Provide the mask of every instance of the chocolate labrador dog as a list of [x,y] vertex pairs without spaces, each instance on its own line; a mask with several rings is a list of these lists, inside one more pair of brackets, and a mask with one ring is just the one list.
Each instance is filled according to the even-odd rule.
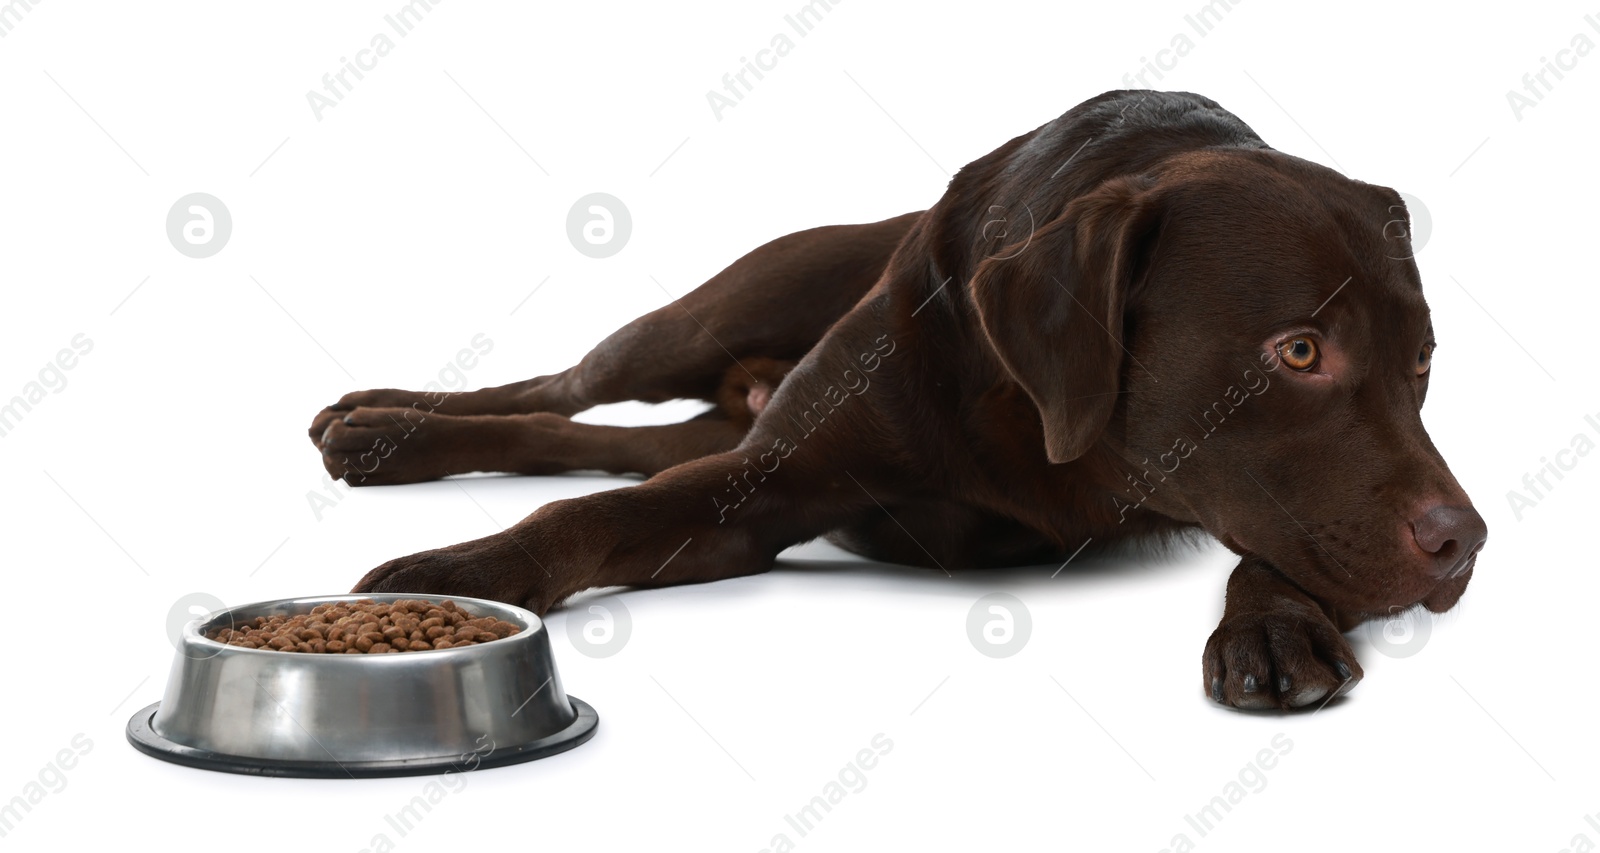
[[[354,589],[484,597],[519,604],[541,614],[571,594],[598,586],[662,587],[766,572],[782,549],[820,536],[871,559],[945,569],[1058,563],[1081,551],[1205,530],[1237,554],[1221,622],[1203,651],[1203,688],[1215,701],[1242,708],[1289,708],[1324,701],[1356,684],[1363,672],[1341,632],[1416,604],[1442,613],[1461,597],[1488,531],[1421,424],[1435,341],[1399,195],[1272,149],[1232,113],[1196,94],[1117,90],[1092,99],[961,169],[933,208],[870,224],[822,227],[782,237],[749,253],[691,293],[622,327],[565,372],[469,393],[353,392],[319,413],[309,431],[328,472],[354,486],[416,482],[472,471],[548,474],[586,468],[649,475],[636,485],[548,504],[500,534],[392,560],[368,572]],[[567,417],[601,403],[699,398],[715,406],[685,423],[631,428],[578,424]]]

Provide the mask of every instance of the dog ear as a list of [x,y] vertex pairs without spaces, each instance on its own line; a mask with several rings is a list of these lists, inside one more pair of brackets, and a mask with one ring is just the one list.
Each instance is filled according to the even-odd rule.
[[1117,402],[1124,350],[1123,337],[1124,308],[1141,253],[1154,232],[1158,215],[1149,178],[1120,176],[1069,203],[1062,214],[1031,235],[1025,244],[1006,247],[980,263],[969,287],[984,333],[1012,378],[1024,389],[1041,413],[1047,457],[1052,464],[1070,461],[1084,454],[1103,433]]

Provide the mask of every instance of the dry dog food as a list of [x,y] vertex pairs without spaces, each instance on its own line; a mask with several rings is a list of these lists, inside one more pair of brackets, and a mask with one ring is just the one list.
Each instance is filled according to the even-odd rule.
[[210,640],[247,648],[306,653],[378,654],[453,648],[489,642],[521,632],[520,626],[491,617],[475,617],[449,599],[438,603],[415,599],[383,603],[365,599],[356,601],[318,604],[306,615],[257,617],[242,627],[218,628],[207,634]]

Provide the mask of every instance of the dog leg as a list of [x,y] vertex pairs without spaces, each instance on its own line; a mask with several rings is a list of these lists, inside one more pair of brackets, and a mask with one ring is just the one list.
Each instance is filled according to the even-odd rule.
[[683,462],[736,447],[748,428],[715,409],[683,423],[634,427],[619,427],[579,423],[551,413],[501,416],[457,416],[422,413],[412,408],[362,408],[329,425],[322,445],[324,466],[330,475],[354,486],[389,485],[420,482],[468,472],[498,472],[529,475],[548,475],[580,470],[652,475]]
[[1204,690],[1217,702],[1240,708],[1292,708],[1323,702],[1333,694],[1349,692],[1364,675],[1352,649],[1326,610],[1261,559],[1247,557],[1238,565],[1228,580],[1224,614],[1219,626],[1209,639],[1203,656]]
[[876,223],[815,228],[782,237],[757,248],[684,296],[635,320],[608,336],[576,365],[558,373],[491,388],[455,393],[427,393],[390,389],[351,392],[317,414],[308,433],[318,448],[329,425],[358,407],[413,408],[444,415],[576,414],[596,405],[632,400],[659,402],[680,398],[713,401],[732,362],[763,358],[798,361],[873,286],[901,238],[921,214],[917,212]]
[[841,322],[786,378],[738,448],[673,466],[639,485],[547,504],[507,531],[477,540],[389,561],[368,573],[355,587],[357,592],[398,591],[480,597],[520,604],[540,613],[574,593],[592,587],[618,585],[655,586],[708,581],[766,571],[783,548],[815,537],[879,509],[879,498],[897,503],[913,476],[891,435],[873,427],[888,418],[895,392],[870,380],[889,358],[910,358],[898,352],[881,310],[868,306]]
[[652,475],[682,462],[735,448],[793,365],[769,359],[748,359],[727,369],[716,407],[683,423],[637,427],[620,427],[579,423],[553,413],[477,416],[439,414],[421,407],[401,408],[359,407],[328,423],[319,442],[326,471],[353,486],[386,485],[420,482],[468,472],[497,472],[540,475],[586,470]]
[[710,581],[765,572],[783,547],[810,539],[871,505],[868,497],[851,483],[820,483],[796,470],[755,483],[744,504],[733,508],[716,500],[745,469],[746,454],[736,451],[704,457],[674,467],[639,485],[546,504],[520,523],[489,537],[392,560],[372,570],[353,588],[356,593],[403,591],[444,596],[472,596],[518,604],[541,615],[573,593],[600,586],[660,586]]

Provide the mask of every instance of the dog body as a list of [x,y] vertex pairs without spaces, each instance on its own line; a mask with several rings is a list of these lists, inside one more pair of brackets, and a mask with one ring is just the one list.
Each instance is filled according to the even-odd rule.
[[[473,470],[541,474],[588,468],[651,475],[639,485],[549,504],[499,535],[390,561],[367,574],[355,589],[485,597],[524,605],[539,613],[589,587],[701,582],[766,571],[782,548],[821,536],[872,559],[942,568],[1056,563],[1080,552],[1203,529],[1239,554],[1222,621],[1203,653],[1204,688],[1217,701],[1240,707],[1293,707],[1320,701],[1358,682],[1362,671],[1341,631],[1418,603],[1442,613],[1465,589],[1487,530],[1420,424],[1434,342],[1399,195],[1275,151],[1215,102],[1189,93],[1122,92],[1102,94],[965,167],[931,209],[867,225],[822,227],[778,239],[745,256],[692,293],[623,327],[567,371],[501,387],[441,396],[393,390],[354,392],[318,414],[310,431],[329,473],[354,485],[415,482]],[[577,424],[566,417],[602,402],[707,399],[716,407],[684,424],[629,428]]]

